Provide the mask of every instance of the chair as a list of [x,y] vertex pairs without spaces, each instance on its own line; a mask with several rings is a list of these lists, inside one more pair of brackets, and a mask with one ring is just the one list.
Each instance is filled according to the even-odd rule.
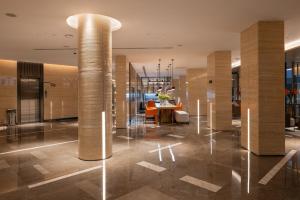
[[151,117],[154,116],[155,120],[156,125],[158,122],[158,110],[155,105],[155,102],[153,100],[149,100],[147,103],[145,113],[145,120],[147,117]]
[[182,102],[180,102],[176,104],[176,106],[175,110],[183,110],[183,106]]
[[177,123],[189,123],[189,114],[187,112],[180,110],[176,110],[175,113],[175,119]]

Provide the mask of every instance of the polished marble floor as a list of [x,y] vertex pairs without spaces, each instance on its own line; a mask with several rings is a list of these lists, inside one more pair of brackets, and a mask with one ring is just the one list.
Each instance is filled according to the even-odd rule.
[[[84,200],[107,199],[130,200],[184,200],[203,199],[224,200],[231,199],[284,200],[300,200],[300,178],[297,170],[299,153],[291,150],[298,150],[300,146],[300,138],[287,132],[286,139],[286,151],[289,156],[265,156],[259,157],[249,153],[240,147],[240,123],[237,119],[233,121],[233,131],[211,133],[206,126],[206,120],[203,116],[198,124],[197,118],[191,118],[191,124],[169,125],[161,125],[157,127],[151,124],[143,125],[143,119],[136,120],[129,129],[119,129],[113,136],[113,157],[105,161],[82,161],[77,158],[77,123],[73,121],[46,123],[28,124],[0,131],[0,199],[7,200],[25,199],[54,200]],[[263,179],[265,184],[258,183]]]

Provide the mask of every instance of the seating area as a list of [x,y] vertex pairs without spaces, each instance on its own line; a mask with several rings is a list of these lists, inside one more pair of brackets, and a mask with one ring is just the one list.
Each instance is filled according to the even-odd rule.
[[151,99],[146,103],[145,108],[145,122],[151,118],[154,118],[154,122],[155,124],[162,123],[169,123],[173,124],[174,122],[179,123],[189,123],[189,116],[188,112],[183,110],[183,103],[179,102],[175,105],[174,105],[170,103],[163,105],[159,103],[155,103],[155,101]]

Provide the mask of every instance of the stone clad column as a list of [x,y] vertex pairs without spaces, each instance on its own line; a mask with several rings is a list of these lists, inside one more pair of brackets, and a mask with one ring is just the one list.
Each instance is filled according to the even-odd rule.
[[251,26],[241,33],[241,74],[240,78],[241,86],[241,119],[242,123],[241,134],[241,143],[244,148],[248,148],[248,119],[247,114],[249,108],[250,112],[250,151],[258,155],[281,155],[285,153],[284,120],[284,63],[284,23],[281,21],[261,21]]
[[232,83],[231,60],[231,51],[216,51],[208,56],[208,60],[207,77],[208,81],[207,92],[207,100],[208,98],[207,106],[208,126],[210,126],[210,103],[212,103],[212,128],[218,130],[232,130]]
[[186,72],[186,76],[188,84],[188,94],[189,114],[192,115],[197,115],[198,111],[198,105],[197,101],[199,100],[199,103],[200,115],[207,115],[207,77],[206,68],[188,68]]
[[[112,73],[112,35],[113,25],[112,20],[114,19],[105,16],[92,14],[81,14],[69,17],[67,21],[70,26],[78,29],[78,51],[79,73],[79,81],[78,85],[79,91],[78,105],[79,123],[78,127],[79,147],[79,158],[83,160],[94,160],[105,159],[112,156]],[[105,120],[105,137],[102,136],[102,120]],[[105,112],[105,119],[102,119],[102,112]],[[101,153],[105,150],[105,156]],[[101,141],[103,137],[106,141]]]
[[127,107],[128,103],[126,97],[127,88],[128,84],[129,70],[129,64],[125,55],[117,55],[116,58],[116,68],[115,72],[116,86],[116,127],[119,128],[127,128],[127,123],[128,117]]
[[179,76],[179,81],[178,88],[176,88],[177,92],[178,92],[178,96],[183,105],[183,110],[188,111],[188,107],[187,94],[187,89],[186,76],[182,75],[183,76]]

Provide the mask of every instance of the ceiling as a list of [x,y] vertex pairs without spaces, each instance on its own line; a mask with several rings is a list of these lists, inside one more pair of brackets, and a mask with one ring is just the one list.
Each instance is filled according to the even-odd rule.
[[[300,38],[300,14],[299,10],[300,0],[50,0],[46,1],[42,0],[1,0],[0,17],[1,30],[0,35],[0,58],[27,61],[72,65],[77,65],[77,55],[74,55],[72,50],[42,51],[32,50],[42,48],[75,48],[77,44],[76,31],[68,26],[65,21],[68,16],[80,13],[97,13],[113,17],[121,21],[122,25],[121,29],[113,33],[113,48],[151,48],[170,47],[166,49],[129,50],[113,50],[114,55],[123,54],[128,56],[129,61],[131,61],[138,72],[143,73],[142,67],[145,66],[148,75],[155,75],[158,59],[162,58],[162,67],[166,68],[172,58],[175,58],[175,74],[182,74],[186,68],[201,67],[206,67],[206,58],[209,53],[216,50],[232,50],[232,62],[239,60],[239,42],[240,32],[259,20],[285,20],[285,41],[289,42]],[[4,13],[15,13],[17,18],[7,17]],[[65,37],[66,33],[75,37]],[[162,68],[163,73],[167,72]]]

